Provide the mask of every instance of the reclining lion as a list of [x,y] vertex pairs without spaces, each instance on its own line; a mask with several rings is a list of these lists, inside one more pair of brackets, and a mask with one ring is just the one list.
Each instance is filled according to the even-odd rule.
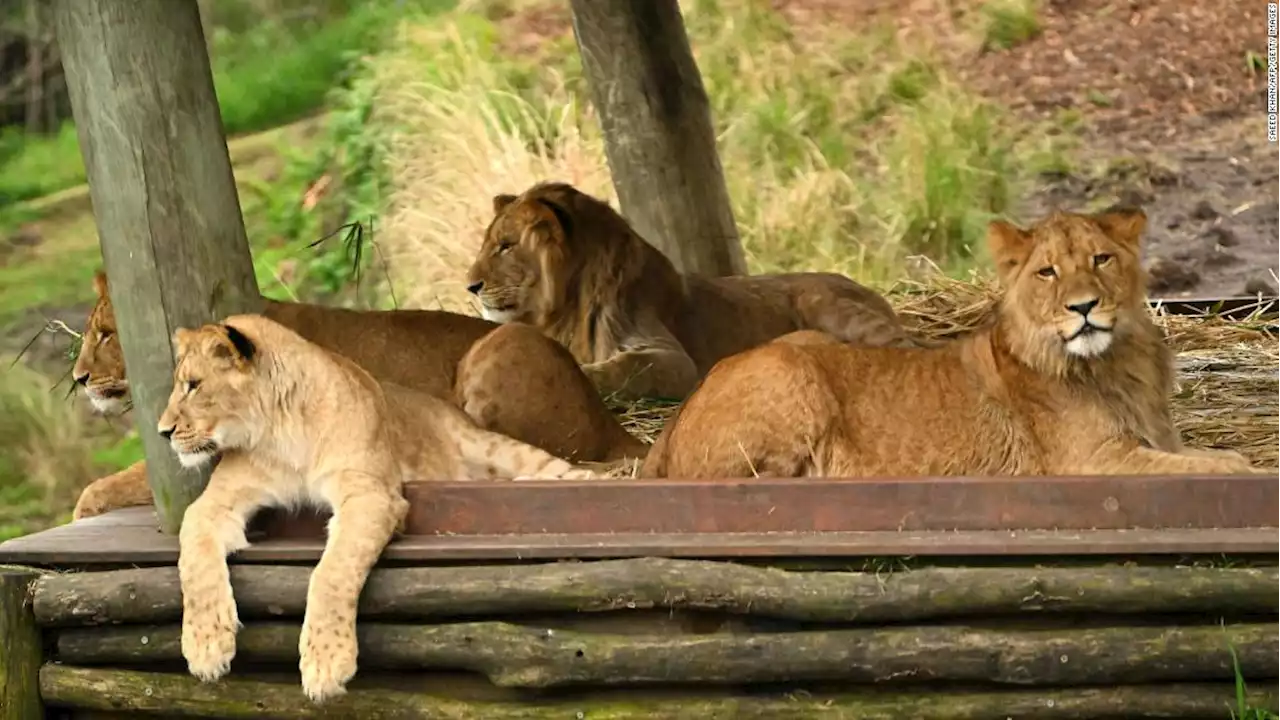
[[844,342],[862,345],[913,345],[885,298],[843,276],[831,273],[802,273],[732,277],[681,276],[666,257],[637,234],[611,206],[561,182],[536,185],[519,196],[499,195],[492,200],[495,214],[468,275],[468,289],[480,298],[483,317],[500,322],[518,321],[533,324],[569,348],[602,393],[621,396],[683,399],[716,361],[795,330],[810,328],[826,331]]
[[358,597],[368,574],[409,510],[402,491],[405,481],[535,477],[590,479],[595,475],[528,444],[476,427],[460,409],[429,393],[379,381],[355,363],[306,340],[284,326],[259,315],[240,315],[194,330],[178,329],[173,338],[176,360],[173,389],[157,426],[185,467],[201,466],[221,456],[205,491],[187,508],[179,535],[179,571],[183,602],[182,652],[193,675],[207,682],[225,675],[234,656],[239,622],[225,557],[247,546],[245,525],[258,508],[315,504],[333,510],[326,546],[309,585],[300,641],[302,684],[307,696],[318,702],[341,693],[356,670],[357,651],[355,627]]
[[1117,209],[1097,215],[1054,213],[1026,230],[1001,221],[989,225],[989,245],[1004,292],[990,326],[934,349],[860,348],[839,345],[817,333],[799,333],[718,363],[658,437],[640,472],[645,477],[697,478],[945,475],[1250,473],[1250,464],[1236,452],[1183,449],[1168,404],[1174,376],[1172,355],[1146,309],[1138,245],[1147,220],[1141,210]]
[[[266,299],[264,314],[323,347],[344,354],[376,377],[453,401],[481,426],[538,447],[557,456],[582,462],[608,462],[627,457],[642,458],[648,447],[621,427],[569,353],[561,346],[527,325],[503,326],[473,317],[432,310],[360,311]],[[124,412],[130,393],[106,276],[98,272],[93,280],[98,299],[88,318],[72,375],[95,407],[106,415]],[[72,516],[76,520],[117,508],[151,504],[152,498],[142,461],[117,473],[96,480],[83,490]]]

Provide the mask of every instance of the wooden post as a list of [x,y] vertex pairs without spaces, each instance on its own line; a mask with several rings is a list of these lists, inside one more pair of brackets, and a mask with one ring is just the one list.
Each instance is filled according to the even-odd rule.
[[37,577],[36,573],[22,568],[0,567],[0,648],[4,648],[0,656],[0,720],[26,720],[44,717],[39,687],[39,672],[42,662],[43,649],[41,635],[33,614],[31,603],[32,585]]
[[746,267],[715,142],[708,98],[690,48],[677,0],[571,0],[574,32],[595,107],[603,126],[606,154],[622,212],[644,238],[662,250],[680,271],[718,276],[746,273]]
[[72,105],[132,393],[135,420],[142,439],[161,529],[176,534],[185,509],[201,490],[208,474],[181,470],[165,440],[156,433],[156,423],[170,392],[174,367],[170,339],[175,328],[200,325],[234,313],[260,311],[262,302],[256,283],[216,98],[196,0],[55,0],[56,26]]

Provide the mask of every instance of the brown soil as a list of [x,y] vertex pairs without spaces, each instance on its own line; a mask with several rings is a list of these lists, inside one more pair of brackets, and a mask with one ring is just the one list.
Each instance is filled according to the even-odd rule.
[[775,0],[774,4],[798,24],[862,26],[871,21],[894,21],[904,37],[922,37],[939,47],[969,86],[1025,118],[1058,122],[1072,114],[1081,119],[1078,148],[1069,172],[1044,175],[1014,214],[1027,221],[1051,208],[1092,209],[1118,202],[1142,205],[1150,218],[1145,262],[1152,272],[1151,293],[1160,297],[1215,297],[1276,292],[1279,181],[1276,145],[1267,143],[1265,120],[1265,70],[1250,67],[1250,56],[1266,58],[1265,5],[1257,0],[1219,0],[1211,4],[1178,0],[1045,0],[1039,13],[1040,31],[1034,38],[1007,51],[985,49],[972,32],[982,21],[976,0],[910,0]]

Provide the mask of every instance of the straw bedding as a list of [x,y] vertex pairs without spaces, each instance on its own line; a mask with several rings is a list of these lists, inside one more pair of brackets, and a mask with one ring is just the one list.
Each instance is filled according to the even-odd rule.
[[[1268,467],[1279,465],[1280,421],[1278,406],[1280,350],[1275,333],[1275,321],[1257,317],[1235,320],[1214,316],[1194,317],[1170,315],[1154,310],[1155,321],[1165,330],[1169,344],[1177,351],[1178,379],[1172,401],[1175,419],[1185,442],[1190,446],[1232,449],[1242,453],[1257,465]],[[997,296],[993,283],[961,281],[937,278],[926,284],[901,284],[888,294],[907,327],[930,338],[945,338],[974,329],[987,319]],[[673,403],[643,402],[631,405],[613,406],[627,430],[651,443],[677,405]]]

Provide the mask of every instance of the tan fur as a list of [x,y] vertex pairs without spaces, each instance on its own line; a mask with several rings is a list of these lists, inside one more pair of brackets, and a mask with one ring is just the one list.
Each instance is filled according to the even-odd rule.
[[[625,431],[565,349],[528,325],[502,326],[477,318],[444,312],[422,310],[360,311],[267,300],[264,314],[327,349],[345,354],[375,377],[456,401],[480,426],[536,446],[563,458],[584,462],[608,462],[643,457],[648,446]],[[118,415],[128,407],[128,383],[105,274],[99,273],[93,279],[98,298],[87,321],[73,374],[99,412]],[[146,483],[145,464],[140,462],[121,473],[97,480],[84,490],[72,515],[75,520],[122,507],[149,504],[152,500]]]
[[238,315],[222,324],[175,332],[176,364],[173,390],[157,426],[185,466],[197,466],[221,457],[204,492],[187,510],[181,527],[179,569],[184,604],[182,648],[191,673],[207,682],[226,674],[234,654],[238,619],[225,556],[246,546],[245,524],[260,507],[314,504],[333,510],[327,542],[310,584],[300,643],[302,684],[307,696],[318,702],[341,693],[356,670],[355,622],[358,596],[370,570],[409,510],[401,488],[406,481],[528,477],[588,479],[596,476],[531,445],[476,427],[458,408],[432,395],[378,380],[347,358],[329,352],[282,325],[259,315]]
[[601,392],[623,396],[684,398],[716,361],[796,330],[808,328],[826,331],[846,343],[873,345],[912,345],[890,305],[880,295],[842,276],[825,272],[716,278],[679,274],[661,252],[644,241],[613,208],[565,183],[548,183],[536,185],[520,196],[500,195],[494,198],[495,215],[468,275],[469,288],[481,299],[484,317],[501,322],[516,321],[531,323],[568,347]]
[[[1168,403],[1174,377],[1172,354],[1146,310],[1139,245],[1146,218],[1140,210],[1118,209],[1097,215],[1054,213],[1026,231],[1003,222],[992,223],[988,239],[1005,291],[992,325],[935,349],[859,348],[809,340],[775,342],[720,362],[664,429],[641,469],[646,477],[729,478],[754,476],[884,476],[923,475],[1251,473],[1249,463],[1236,452],[1182,448]],[[1087,322],[1100,329],[1076,337]]]

